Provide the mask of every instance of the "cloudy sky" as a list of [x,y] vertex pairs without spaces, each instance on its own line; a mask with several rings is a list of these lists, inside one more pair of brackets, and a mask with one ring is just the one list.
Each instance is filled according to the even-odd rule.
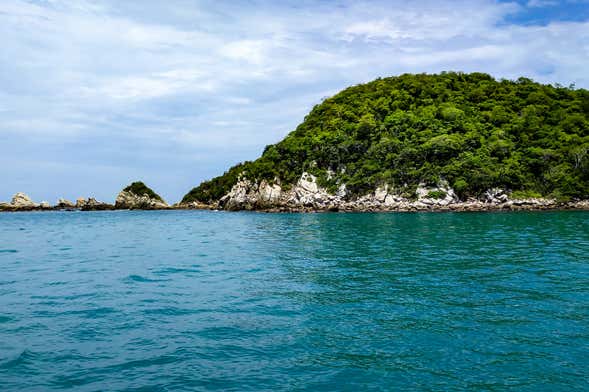
[[529,77],[542,82],[589,88],[589,0],[552,1],[548,0],[510,1],[473,0],[399,1],[296,0],[292,1],[107,0],[103,1],[47,0],[0,0],[0,200],[9,200],[16,191],[26,192],[37,201],[90,196],[112,202],[120,189],[133,180],[141,179],[170,202],[178,201],[190,188],[243,160],[256,158],[267,144],[275,143],[296,127],[312,106],[347,86],[394,74],[451,70],[487,72],[499,78]]

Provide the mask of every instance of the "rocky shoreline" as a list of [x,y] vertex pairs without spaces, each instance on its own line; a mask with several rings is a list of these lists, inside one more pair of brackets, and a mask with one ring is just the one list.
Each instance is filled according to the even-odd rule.
[[[316,177],[308,173],[303,173],[298,182],[287,190],[283,189],[278,181],[272,184],[266,181],[258,183],[241,178],[227,194],[217,201],[211,203],[189,202],[170,205],[143,184],[139,182],[132,184],[119,193],[114,204],[105,203],[92,198],[78,198],[75,203],[62,198],[53,206],[46,202],[35,203],[24,193],[16,193],[9,204],[0,202],[0,212],[37,211],[98,211],[121,210],[209,210],[277,212],[439,212],[450,211],[458,212],[497,211],[589,210],[589,200],[561,201],[543,198],[511,198],[509,192],[497,188],[488,190],[480,199],[460,200],[452,189],[444,181],[436,186],[418,185],[413,198],[397,194],[386,186],[376,188],[372,193],[356,198],[349,197],[344,184],[333,195],[317,184]],[[139,189],[146,191],[134,191],[132,187],[139,185]]]

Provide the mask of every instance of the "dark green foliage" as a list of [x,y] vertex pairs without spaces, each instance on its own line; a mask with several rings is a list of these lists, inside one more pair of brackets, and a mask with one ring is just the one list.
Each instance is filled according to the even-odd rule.
[[150,198],[155,199],[162,201],[163,201],[163,199],[151,189],[144,184],[143,182],[137,181],[138,182],[134,182],[122,190],[124,191],[132,193],[138,196],[148,195]]
[[437,191],[430,191],[426,196],[427,198],[436,199],[444,199],[447,195],[447,193],[443,191],[439,190],[435,190]]
[[440,179],[447,180],[461,198],[480,195],[489,188],[499,187],[531,194],[564,198],[589,198],[589,90],[539,84],[525,78],[498,81],[483,73],[469,74],[450,72],[436,75],[410,74],[376,80],[366,84],[351,87],[315,106],[302,123],[281,142],[267,147],[259,159],[234,167],[222,176],[203,183],[185,196],[184,200],[213,201],[227,193],[240,174],[254,180],[280,180],[283,187],[294,183],[305,170],[317,175],[321,184],[332,191],[344,182],[353,194],[359,195],[373,190],[377,185],[388,184],[403,193],[410,193],[421,180],[434,185]]
[[197,187],[192,189],[189,193],[184,196],[182,200],[183,203],[187,202],[198,201],[208,203],[217,200],[230,191],[232,186],[237,182],[239,176],[245,169],[249,162],[237,165],[231,168],[223,175],[202,183]]

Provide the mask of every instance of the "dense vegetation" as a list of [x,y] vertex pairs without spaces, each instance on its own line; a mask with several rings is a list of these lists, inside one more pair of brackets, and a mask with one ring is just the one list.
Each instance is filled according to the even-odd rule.
[[130,185],[123,189],[123,191],[129,192],[139,196],[148,195],[151,199],[155,199],[163,202],[163,199],[156,193],[142,182],[138,181],[130,184]]
[[385,183],[402,193],[411,195],[420,181],[435,185],[441,179],[447,180],[461,198],[476,197],[489,188],[500,187],[511,191],[520,196],[548,196],[562,199],[589,198],[589,91],[572,87],[543,85],[526,78],[497,81],[487,74],[477,73],[468,74],[451,72],[437,75],[418,74],[387,78],[348,88],[314,107],[302,124],[279,143],[267,146],[258,160],[237,165],[221,176],[203,183],[185,196],[183,201],[196,200],[206,202],[218,199],[229,191],[240,175],[257,180],[280,181],[283,187],[291,186],[305,170],[317,175],[321,184],[332,191],[344,182],[353,196],[366,193]]

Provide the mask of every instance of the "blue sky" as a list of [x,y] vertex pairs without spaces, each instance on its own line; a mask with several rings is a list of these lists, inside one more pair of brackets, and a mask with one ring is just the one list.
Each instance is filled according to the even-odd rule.
[[589,88],[589,2],[585,0],[471,1],[212,1],[184,0],[150,1],[0,0],[0,165],[2,169],[0,199],[8,201],[15,192],[24,191],[38,201],[92,196],[112,202],[120,189],[133,180],[143,180],[170,202],[178,201],[190,188],[243,160],[256,158],[267,144],[275,143],[296,127],[312,106],[345,87],[377,78],[408,72],[483,71],[500,78],[530,77],[542,82]]

